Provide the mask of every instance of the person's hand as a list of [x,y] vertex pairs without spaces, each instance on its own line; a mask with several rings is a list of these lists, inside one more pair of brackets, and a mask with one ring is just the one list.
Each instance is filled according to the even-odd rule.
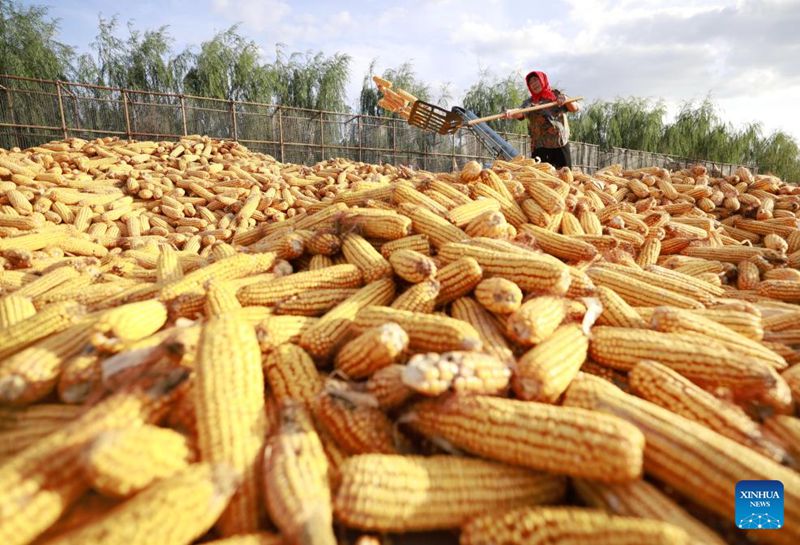
[[557,96],[557,102],[558,106],[563,106],[567,99],[566,96],[560,94],[560,95]]
[[514,119],[514,111],[512,110],[505,110],[503,117],[505,119]]

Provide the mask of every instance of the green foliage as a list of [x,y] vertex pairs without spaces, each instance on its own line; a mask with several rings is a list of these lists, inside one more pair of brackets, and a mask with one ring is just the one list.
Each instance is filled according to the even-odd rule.
[[74,56],[74,49],[58,41],[55,37],[58,31],[58,21],[47,17],[48,8],[41,6],[22,7],[15,2],[8,0],[0,0],[0,73],[13,74],[21,76],[48,79],[67,79],[71,74],[71,62]]
[[[513,73],[504,78],[495,78],[487,70],[482,70],[479,75],[478,82],[469,88],[463,100],[463,106],[480,117],[501,113],[508,109],[519,107],[525,99],[529,96],[522,77]],[[500,120],[489,123],[496,131],[520,134],[527,134],[527,125],[525,121],[507,120]]]

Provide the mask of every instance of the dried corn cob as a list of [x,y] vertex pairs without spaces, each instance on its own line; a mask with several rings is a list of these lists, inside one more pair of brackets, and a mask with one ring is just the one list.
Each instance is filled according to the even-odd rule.
[[509,314],[517,311],[522,303],[523,296],[522,292],[518,286],[512,282],[501,277],[496,277],[481,281],[476,287],[475,292],[475,297],[485,308],[491,312],[499,314]]
[[440,283],[440,290],[437,300],[437,304],[445,304],[468,294],[476,287],[483,277],[482,269],[475,258],[469,257],[465,257],[455,260],[446,265],[439,270],[436,276],[436,280]]
[[388,261],[365,239],[358,235],[351,233],[344,237],[342,248],[342,252],[348,262],[358,267],[362,274],[365,282],[369,283],[378,279],[391,275],[392,271],[392,267]]
[[291,542],[306,545],[336,545],[332,523],[332,503],[328,480],[328,461],[306,408],[301,404],[294,402],[282,403],[280,414],[280,428],[267,444],[264,456],[264,475],[266,504],[271,518],[280,529],[283,536]]
[[406,290],[392,302],[391,307],[393,308],[415,312],[432,313],[435,307],[441,290],[440,282],[434,279],[429,280],[415,284]]
[[50,335],[58,333],[68,328],[81,318],[84,310],[81,305],[72,301],[65,301],[50,306],[25,319],[18,321],[14,324],[0,331],[0,361],[31,344]]
[[353,225],[360,229],[361,234],[366,237],[384,240],[396,240],[411,234],[412,221],[407,217],[390,210],[378,210],[366,208],[359,208],[348,211],[342,223],[346,226]]
[[236,297],[236,292],[234,286],[227,282],[223,282],[212,280],[206,284],[205,314],[209,317],[222,315],[228,312],[243,308]]
[[105,495],[113,497],[129,497],[146,488],[155,481],[168,478],[185,470],[193,457],[192,450],[185,436],[174,431],[150,425],[134,428],[109,430],[99,435],[88,448],[84,461],[84,466],[88,481],[95,490]]
[[284,343],[291,342],[296,343],[304,331],[319,322],[318,318],[299,316],[266,316],[257,326],[257,331],[260,345],[263,351],[265,352]]
[[334,501],[335,517],[348,526],[367,530],[403,532],[457,527],[478,514],[506,509],[515,506],[552,503],[560,500],[566,491],[563,478],[528,471],[494,462],[451,456],[434,456],[430,457],[366,454],[350,458],[341,466],[342,480]]
[[474,220],[487,212],[500,212],[500,203],[494,199],[486,198],[481,198],[466,204],[460,205],[448,211],[446,217],[449,221],[458,227],[462,228],[466,226]]
[[540,403],[481,396],[450,395],[417,403],[402,417],[411,427],[429,437],[440,437],[455,446],[484,457],[529,468],[590,478],[608,482],[620,482],[636,478],[641,474],[644,438],[635,428],[617,418],[603,418],[596,412],[569,409]]
[[523,304],[517,311],[510,315],[506,324],[506,333],[516,342],[525,346],[531,346],[542,342],[552,334],[565,318],[567,310],[566,299],[548,296],[541,296],[530,300]]
[[323,381],[310,356],[301,348],[295,344],[288,343],[278,346],[267,354],[264,360],[264,371],[272,393],[280,403],[288,398],[300,401],[310,407],[316,397],[323,389]]
[[597,289],[597,296],[602,306],[603,310],[598,319],[598,324],[636,329],[637,328],[646,328],[647,324],[633,307],[632,307],[612,289],[605,286],[599,286]]
[[795,303],[800,303],[800,282],[787,280],[764,280],[758,286],[758,294],[764,296],[783,301]]
[[9,294],[0,298],[0,330],[3,330],[11,326],[36,314],[36,309],[29,298],[20,296],[16,294]]
[[415,391],[408,387],[403,381],[403,372],[406,366],[397,364],[392,364],[377,371],[368,379],[365,385],[366,392],[374,398],[380,408],[386,410],[395,408],[401,406],[415,394]]
[[387,242],[381,246],[381,254],[388,259],[394,251],[404,249],[413,250],[426,255],[430,255],[430,243],[428,237],[422,233],[418,235],[410,235]]
[[356,331],[362,332],[389,322],[395,322],[409,335],[409,349],[413,352],[427,351],[480,350],[482,343],[478,333],[470,324],[446,316],[418,313],[378,306],[368,306],[359,312],[353,324]]
[[537,226],[530,224],[526,224],[521,227],[522,232],[532,234],[535,238],[536,244],[547,253],[568,261],[585,261],[592,260],[598,253],[597,249],[592,245],[578,239],[552,232]]
[[403,370],[402,381],[414,391],[429,396],[435,396],[449,390],[465,394],[484,394],[493,395],[502,393],[507,387],[512,373],[507,365],[492,356],[476,352],[446,352],[438,353],[417,354],[410,359]]
[[[258,529],[261,504],[258,480],[258,459],[263,448],[266,429],[264,409],[264,380],[259,347],[254,328],[237,316],[230,314],[225,316],[213,318],[204,325],[199,343],[195,365],[196,382],[194,387],[199,449],[202,459],[214,463],[227,463],[243,475],[243,481],[218,523],[224,536]],[[227,397],[235,391],[236,401],[232,404]]]
[[396,323],[388,322],[379,326],[366,330],[360,335],[342,347],[336,356],[335,363],[336,368],[352,379],[364,378],[393,363],[408,346],[409,342],[408,334]]
[[[432,244],[438,248],[448,243],[457,242],[468,238],[464,231],[448,222],[448,221],[436,213],[426,208],[413,207],[402,208],[401,211],[412,220],[413,231],[417,234],[426,235]],[[442,210],[441,215],[446,214],[446,210]]]
[[363,284],[363,277],[361,272],[356,266],[349,264],[343,264],[317,270],[298,273],[283,277],[267,282],[244,286],[238,291],[237,296],[242,305],[272,305],[295,294],[318,289],[348,288],[359,287]]
[[389,262],[397,275],[408,282],[415,283],[419,283],[436,276],[437,270],[436,266],[432,259],[424,254],[412,250],[400,249],[392,253],[389,258]]
[[561,507],[546,508],[522,507],[499,514],[484,514],[468,522],[462,529],[459,545],[487,545],[491,544],[518,545],[552,545],[572,543],[586,543],[624,545],[643,543],[663,545],[689,545],[689,535],[682,528],[658,520],[608,515],[603,511],[588,509]]
[[680,308],[703,308],[703,304],[696,300],[664,288],[646,283],[632,276],[627,272],[592,266],[586,272],[594,283],[601,287],[606,287],[612,290],[628,304],[636,306],[647,306],[668,305]]
[[517,398],[521,399],[551,403],[555,402],[566,389],[585,361],[587,356],[589,341],[579,324],[568,324],[560,327],[542,342],[522,356],[515,366],[511,384]]
[[276,315],[286,314],[306,316],[319,316],[323,315],[343,301],[355,294],[359,290],[356,288],[332,288],[330,289],[321,289],[297,293],[276,303],[274,307],[274,311]]
[[500,326],[486,310],[473,299],[469,298],[460,298],[453,302],[451,313],[454,318],[461,320],[473,326],[480,336],[485,352],[510,365],[515,361],[511,348],[503,334]]

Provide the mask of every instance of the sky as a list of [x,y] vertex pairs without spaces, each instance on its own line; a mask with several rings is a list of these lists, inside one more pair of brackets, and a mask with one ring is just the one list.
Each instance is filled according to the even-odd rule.
[[285,52],[306,51],[349,54],[352,59],[348,101],[355,106],[364,75],[375,58],[377,73],[411,60],[419,79],[430,84],[434,92],[447,83],[455,106],[484,69],[499,78],[515,72],[521,78],[533,68],[547,72],[553,85],[572,95],[583,95],[588,102],[634,96],[664,101],[672,115],[683,102],[711,97],[725,119],[738,128],[749,122],[760,122],[766,134],[780,129],[800,140],[800,0],[551,0],[547,1],[485,0],[416,0],[325,2],[305,0],[168,0],[110,3],[106,0],[23,0],[22,4],[49,5],[50,15],[60,19],[61,41],[85,51],[96,34],[98,13],[132,22],[138,30],[168,25],[176,51],[201,42],[239,22],[241,31],[260,45],[265,62],[274,60],[276,43],[285,44]]

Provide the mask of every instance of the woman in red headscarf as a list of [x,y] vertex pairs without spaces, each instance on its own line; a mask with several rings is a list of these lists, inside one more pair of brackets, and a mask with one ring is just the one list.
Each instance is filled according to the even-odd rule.
[[571,158],[568,144],[570,131],[566,113],[579,111],[579,105],[575,102],[564,104],[567,99],[566,95],[556,89],[551,89],[546,74],[540,71],[533,71],[526,75],[526,83],[531,96],[523,102],[520,108],[524,108],[547,102],[558,102],[558,106],[542,110],[525,113],[514,113],[512,109],[505,112],[505,117],[511,119],[520,119],[527,118],[531,145],[531,157],[539,157],[542,162],[547,162],[557,168],[566,166],[571,167]]

